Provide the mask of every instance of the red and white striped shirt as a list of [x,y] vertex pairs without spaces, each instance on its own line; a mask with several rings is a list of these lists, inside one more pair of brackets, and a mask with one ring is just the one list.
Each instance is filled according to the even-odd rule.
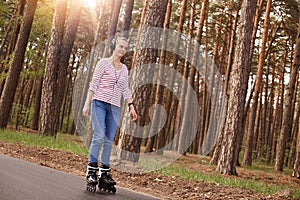
[[94,99],[102,101],[120,107],[121,98],[126,99],[132,98],[132,95],[129,89],[128,84],[128,71],[127,67],[123,64],[121,70],[116,70],[108,58],[103,58],[97,63],[90,85],[89,90],[94,93],[93,98]]

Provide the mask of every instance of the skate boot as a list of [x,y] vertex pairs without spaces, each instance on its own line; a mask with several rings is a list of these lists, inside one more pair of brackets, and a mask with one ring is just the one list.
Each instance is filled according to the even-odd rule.
[[99,181],[98,188],[101,190],[114,193],[116,192],[116,187],[115,189],[116,182],[114,181],[109,173],[110,171],[110,167],[108,166],[102,165],[99,170],[99,175],[98,173]]
[[96,187],[98,183],[97,177],[97,173],[99,170],[97,163],[89,163],[87,167],[86,177],[87,187],[86,185],[86,190],[87,190],[94,193],[96,191]]

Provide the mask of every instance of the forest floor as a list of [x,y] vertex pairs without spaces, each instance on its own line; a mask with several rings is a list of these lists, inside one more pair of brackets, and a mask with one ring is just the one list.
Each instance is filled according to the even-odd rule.
[[[129,188],[133,190],[150,194],[163,199],[238,199],[242,200],[259,199],[292,199],[292,190],[287,189],[271,195],[263,195],[247,189],[230,187],[212,183],[206,183],[202,181],[183,180],[175,176],[165,176],[154,172],[143,174],[134,174],[113,170],[112,175],[117,182],[118,186]],[[63,151],[37,147],[31,147],[0,141],[0,154],[4,154],[13,157],[25,160],[72,174],[84,177],[85,175],[87,160],[86,156],[81,156],[68,152]],[[231,178],[249,180],[255,180],[269,184],[273,184],[292,187],[300,189],[300,180],[281,173],[276,174],[261,171],[238,168],[238,177],[229,177]],[[216,173],[213,166],[205,165],[199,163],[199,157],[191,155],[183,156],[174,163],[173,164],[188,169],[201,171],[205,173],[214,175]]]

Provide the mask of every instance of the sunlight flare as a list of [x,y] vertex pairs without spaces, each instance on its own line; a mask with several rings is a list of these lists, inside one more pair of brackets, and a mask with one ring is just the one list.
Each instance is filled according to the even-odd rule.
[[92,9],[96,8],[97,5],[96,0],[84,0],[84,6]]

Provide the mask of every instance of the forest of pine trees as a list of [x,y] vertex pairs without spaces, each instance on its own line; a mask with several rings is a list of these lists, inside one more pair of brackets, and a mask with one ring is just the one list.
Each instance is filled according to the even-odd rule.
[[124,108],[120,128],[114,141],[119,149],[119,158],[138,162],[140,153],[152,152],[161,155],[166,151],[197,154],[203,154],[211,158],[210,163],[217,165],[217,171],[222,174],[237,175],[236,166],[248,166],[255,162],[261,162],[282,172],[286,166],[293,169],[292,176],[300,178],[300,133],[299,128],[300,106],[299,76],[300,42],[300,2],[296,0],[125,0],[95,0],[95,5],[86,2],[93,0],[0,0],[0,128],[12,127],[16,129],[27,128],[38,130],[41,135],[56,137],[57,133],[82,134],[83,129],[81,112],[93,68],[98,60],[109,55],[109,48],[112,38],[117,34],[122,33],[127,35],[130,41],[130,48],[124,60],[130,72],[130,87],[133,91],[134,102],[139,117],[136,123],[131,123]]

